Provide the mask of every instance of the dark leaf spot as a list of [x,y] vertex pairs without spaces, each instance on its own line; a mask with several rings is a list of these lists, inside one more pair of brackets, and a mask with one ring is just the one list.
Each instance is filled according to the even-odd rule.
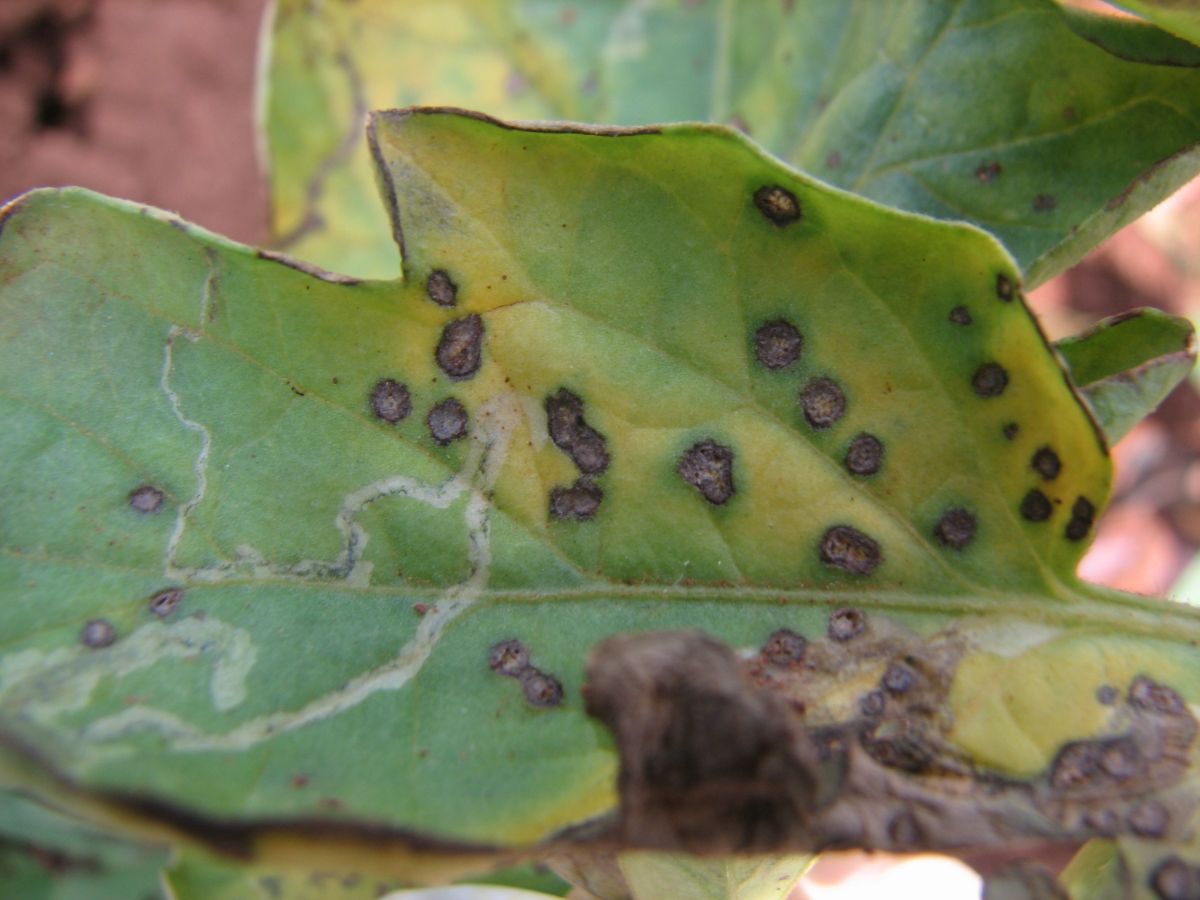
[[151,485],[142,485],[131,492],[128,497],[129,506],[137,512],[145,514],[158,512],[161,508],[164,500],[164,492]]
[[1073,505],[1072,516],[1065,529],[1065,535],[1069,540],[1076,541],[1082,540],[1090,531],[1094,521],[1096,511],[1094,505],[1084,497],[1078,497]]
[[173,587],[159,591],[148,600],[148,610],[158,618],[166,618],[179,606],[183,599],[185,592],[182,588]]
[[1084,823],[1090,828],[1102,835],[1115,835],[1121,828],[1120,817],[1111,809],[1090,810],[1084,817]]
[[584,474],[599,474],[607,469],[609,462],[605,438],[586,422],[583,415],[584,407],[583,402],[578,396],[564,388],[546,398],[545,405],[548,433],[555,445],[568,454],[580,472]]
[[715,505],[725,504],[735,493],[732,472],[734,454],[731,448],[719,444],[711,440],[704,440],[690,447],[678,460],[676,468],[683,480],[697,489],[706,500]]
[[976,517],[963,507],[952,507],[944,512],[934,528],[934,535],[939,542],[955,550],[961,550],[970,544],[974,537],[977,525]]
[[755,191],[753,199],[755,205],[766,218],[778,227],[783,227],[797,221],[801,218],[800,204],[794,194],[779,185],[764,186]]
[[389,378],[379,380],[374,386],[370,395],[370,404],[375,415],[381,420],[395,424],[406,418],[411,412],[412,407],[410,394],[407,386]]
[[449,307],[455,305],[457,297],[457,285],[444,270],[435,270],[429,276],[426,283],[427,294],[432,301],[441,306]]
[[863,715],[869,718],[873,718],[877,717],[883,713],[886,707],[886,698],[882,691],[877,690],[873,690],[863,695],[860,701],[860,710]]
[[866,629],[866,615],[859,609],[846,607],[835,610],[829,617],[827,629],[829,637],[833,640],[839,642],[846,642],[861,634]]
[[875,729],[863,735],[862,744],[865,750],[882,765],[908,772],[916,773],[927,772],[933,762],[933,755],[929,747],[924,744],[919,737],[905,727],[893,730],[880,723]]
[[806,639],[801,635],[789,629],[784,628],[774,631],[768,638],[761,650],[763,660],[773,665],[786,666],[800,662],[804,657],[807,645]]
[[1004,274],[998,274],[996,278],[995,287],[996,294],[999,299],[1003,301],[1008,302],[1012,300],[1015,294],[1013,282]]
[[799,395],[799,401],[806,420],[812,428],[823,429],[829,427],[841,418],[845,413],[846,403],[845,397],[839,385],[831,378],[822,376],[810,380],[802,389]]
[[1077,741],[1065,744],[1059,751],[1051,767],[1050,781],[1052,786],[1058,789],[1070,789],[1087,783],[1097,775],[1099,761],[1099,750],[1097,745],[1090,741]]
[[556,487],[551,490],[549,501],[549,513],[553,518],[561,520],[586,521],[594,518],[603,499],[603,490],[587,478],[578,478],[571,488]]
[[1099,761],[1100,768],[1109,776],[1118,781],[1126,780],[1139,772],[1141,768],[1141,755],[1135,743],[1128,737],[1114,739],[1106,742],[1101,746]]
[[1036,212],[1048,212],[1054,210],[1057,204],[1054,196],[1047,194],[1037,194],[1032,201],[1032,209]]
[[112,624],[105,619],[90,619],[81,630],[80,639],[84,646],[91,648],[103,648],[112,645],[116,639],[116,633]]
[[1166,833],[1169,823],[1169,814],[1166,808],[1160,803],[1151,800],[1139,803],[1130,813],[1127,820],[1130,828],[1137,836],[1149,838],[1160,838]]
[[985,398],[992,398],[1001,395],[1008,385],[1008,376],[1006,370],[996,362],[986,362],[976,370],[972,380],[972,385],[975,393],[979,396]]
[[893,845],[890,849],[899,851],[921,847],[924,839],[924,835],[920,825],[915,816],[910,810],[901,810],[888,822],[887,829],[888,836]]
[[976,169],[975,176],[980,183],[986,184],[995,180],[1002,171],[1002,165],[997,161],[993,161],[988,163],[983,163]]
[[1118,700],[1118,691],[1114,686],[1105,684],[1098,687],[1096,691],[1096,698],[1099,703],[1103,705],[1112,705]]
[[453,379],[460,380],[471,378],[480,368],[482,356],[483,320],[479,315],[473,314],[466,317],[452,321],[445,326],[436,349],[435,357],[440,369]]
[[1200,874],[1180,858],[1172,856],[1167,858],[1156,867],[1150,877],[1150,885],[1160,900],[1196,900],[1200,895]]
[[902,694],[908,691],[914,684],[916,680],[916,673],[907,665],[900,662],[894,662],[889,665],[882,678],[881,685],[888,692],[894,694]]
[[1004,425],[1002,429],[1002,433],[1006,439],[1011,441],[1015,439],[1019,432],[1019,425],[1013,421]]
[[310,782],[310,776],[305,773],[299,773],[290,778],[290,783],[293,788],[299,789],[307,786]]
[[854,438],[844,458],[844,464],[851,473],[862,476],[868,476],[877,473],[881,467],[884,451],[883,444],[873,435],[866,433],[861,433]]
[[529,666],[529,656],[527,648],[518,639],[505,639],[492,646],[489,652],[489,666],[494,672],[509,677],[519,677]]
[[1036,451],[1031,460],[1030,466],[1046,480],[1054,480],[1061,471],[1061,462],[1056,453],[1048,446],[1043,446]]
[[856,575],[868,575],[882,562],[882,554],[879,544],[867,535],[849,526],[838,525],[830,528],[824,533],[820,545],[820,557],[823,563]]
[[842,163],[842,158],[839,152],[835,150],[829,153],[826,158],[826,164],[829,169],[836,169],[840,167]]
[[1020,513],[1027,520],[1031,522],[1042,522],[1049,518],[1052,512],[1052,504],[1048,497],[1036,488],[1028,492],[1023,499],[1020,506]]
[[531,667],[526,669],[519,676],[527,701],[532,705],[538,707],[554,707],[561,704],[563,697],[563,689],[561,683],[555,678],[535,668]]
[[1129,702],[1135,707],[1152,712],[1173,716],[1186,715],[1187,707],[1180,695],[1170,687],[1158,683],[1144,675],[1139,675],[1132,682],[1129,691]]
[[769,369],[782,369],[792,364],[799,358],[803,344],[803,338],[800,332],[790,323],[781,318],[764,324],[755,332],[755,346],[757,361]]
[[949,314],[949,321],[957,325],[966,326],[972,324],[973,320],[969,310],[966,306],[960,305],[953,308]]
[[454,398],[447,398],[434,405],[426,416],[426,424],[432,437],[438,444],[444,446],[467,435],[468,415],[462,403]]

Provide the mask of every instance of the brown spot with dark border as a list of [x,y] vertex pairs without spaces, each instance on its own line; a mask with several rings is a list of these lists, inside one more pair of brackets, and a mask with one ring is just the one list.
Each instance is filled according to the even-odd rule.
[[821,539],[819,551],[820,559],[825,564],[855,575],[869,575],[882,561],[882,553],[878,543],[862,532],[850,526],[837,525],[828,529]]
[[1061,462],[1057,454],[1048,446],[1043,446],[1036,451],[1030,462],[1031,468],[1039,474],[1044,480],[1053,480],[1058,476],[1061,470]]
[[866,616],[860,609],[845,607],[836,610],[830,614],[827,629],[828,634],[831,639],[838,642],[846,642],[861,634],[866,629]]
[[89,620],[80,631],[80,640],[84,646],[95,649],[107,647],[113,644],[116,640],[116,631],[110,622],[105,619],[98,618]]
[[1005,369],[1000,364],[993,362],[988,362],[981,365],[976,371],[972,379],[972,386],[975,394],[983,398],[992,398],[1002,395],[1008,384],[1008,375]]
[[781,628],[773,632],[762,646],[760,653],[763,660],[772,665],[784,667],[798,663],[803,660],[807,646],[807,641],[803,636],[788,628]]
[[942,544],[955,550],[962,550],[970,544],[974,537],[977,525],[976,517],[969,511],[962,507],[952,507],[944,512],[938,521],[934,529],[934,536]]
[[1086,537],[1092,527],[1096,512],[1094,505],[1082,496],[1077,498],[1072,508],[1072,516],[1065,529],[1064,534],[1070,541],[1079,541]]
[[995,291],[998,298],[1005,302],[1010,302],[1015,295],[1015,290],[1013,282],[1005,274],[997,274],[995,284]]
[[723,505],[735,494],[732,470],[734,455],[733,450],[712,440],[705,440],[695,444],[682,454],[676,465],[676,470],[683,480],[695,488],[712,505]]
[[803,345],[803,338],[800,332],[789,322],[783,319],[777,319],[761,326],[755,333],[755,348],[757,361],[769,369],[776,370],[788,367],[799,358]]
[[1032,209],[1036,212],[1048,212],[1054,210],[1057,204],[1055,196],[1047,194],[1037,194],[1032,201]]
[[444,270],[435,270],[428,277],[426,283],[426,291],[429,299],[440,306],[447,307],[455,306],[457,299],[457,285]]
[[1002,429],[1003,436],[1010,441],[1015,440],[1019,432],[1019,425],[1013,421],[1004,425]]
[[437,444],[444,446],[466,436],[468,428],[468,415],[462,403],[454,398],[446,398],[433,406],[426,417],[426,424],[431,436]]
[[765,217],[777,227],[784,227],[797,221],[801,218],[801,210],[797,198],[793,193],[778,185],[760,187],[753,195],[754,204]]
[[879,690],[872,690],[865,694],[860,701],[860,711],[862,715],[870,718],[874,718],[882,715],[885,710],[887,701],[883,692]]
[[128,496],[129,505],[134,511],[144,514],[156,513],[161,509],[164,499],[164,492],[156,487],[148,484],[137,487]]
[[1129,702],[1134,706],[1148,711],[1171,716],[1180,716],[1187,713],[1187,707],[1182,698],[1176,691],[1169,687],[1156,682],[1147,676],[1139,675],[1132,682],[1129,691]]
[[1163,804],[1150,800],[1139,803],[1130,813],[1127,822],[1131,830],[1138,836],[1155,839],[1160,838],[1165,834],[1170,823],[1170,816]]
[[484,331],[483,319],[475,313],[463,318],[452,321],[444,327],[435,353],[436,362],[443,371],[454,380],[464,380],[473,377],[480,367],[482,359],[482,343]]
[[563,689],[561,684],[556,678],[530,666],[519,677],[527,701],[532,705],[538,707],[554,707],[560,705],[563,699]]
[[1002,165],[997,161],[993,161],[988,163],[983,163],[975,170],[975,176],[980,183],[985,184],[991,183],[999,176],[1002,171]]
[[881,679],[881,686],[889,693],[898,695],[906,692],[912,688],[916,681],[916,674],[911,667],[902,662],[891,662]]
[[1162,861],[1154,870],[1150,876],[1150,886],[1160,900],[1196,900],[1200,895],[1200,873],[1177,856],[1171,856]]
[[949,316],[949,321],[957,325],[964,326],[972,324],[973,319],[968,308],[962,304],[951,309]]
[[556,487],[552,489],[549,499],[549,512],[552,517],[559,520],[580,521],[588,521],[594,518],[604,497],[602,489],[588,478],[581,477],[570,487]]
[[389,378],[383,378],[376,382],[370,394],[370,405],[376,417],[391,424],[395,424],[405,419],[412,411],[411,397],[407,386]]
[[185,592],[183,588],[173,587],[158,591],[150,598],[147,605],[150,612],[160,619],[169,616],[181,603],[184,598]]
[[810,426],[816,429],[826,429],[836,422],[845,414],[846,402],[844,394],[837,382],[826,376],[810,379],[800,392],[799,401],[806,420]]
[[1103,705],[1111,705],[1115,704],[1120,694],[1114,686],[1105,684],[1098,687],[1095,695],[1098,702]]
[[607,469],[609,462],[605,438],[587,423],[584,417],[584,405],[582,399],[563,387],[555,394],[547,397],[544,405],[547,417],[547,431],[554,444],[568,454],[581,474],[600,474]]
[[1048,519],[1052,512],[1052,504],[1048,497],[1038,489],[1032,489],[1025,496],[1020,505],[1020,513],[1022,517],[1031,522],[1042,522]]
[[853,474],[861,476],[868,476],[876,474],[881,467],[884,454],[884,447],[881,441],[873,435],[866,433],[861,433],[853,439],[844,458],[844,463],[847,469]]
[[529,652],[523,643],[516,639],[505,639],[493,645],[489,652],[489,667],[498,674],[509,677],[519,677],[529,666]]

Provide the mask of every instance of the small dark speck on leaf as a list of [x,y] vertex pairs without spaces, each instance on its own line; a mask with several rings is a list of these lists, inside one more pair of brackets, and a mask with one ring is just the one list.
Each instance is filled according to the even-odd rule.
[[970,544],[974,537],[977,525],[976,517],[963,507],[952,507],[943,513],[934,529],[934,534],[938,541],[944,545],[956,550],[961,550]]
[[549,501],[549,512],[552,517],[559,520],[580,521],[588,521],[594,518],[604,497],[603,490],[586,477],[581,477],[570,487],[556,487],[551,490]]
[[710,504],[719,505],[726,503],[735,493],[732,469],[734,454],[732,449],[711,440],[705,440],[695,444],[682,454],[676,465],[677,472],[683,480],[698,490]]
[[310,782],[310,776],[304,773],[298,773],[291,778],[290,783],[293,788],[302,788],[307,786]]
[[949,314],[949,321],[955,324],[962,326],[970,325],[973,320],[969,310],[966,306],[960,305],[953,308]]
[[111,623],[104,619],[90,619],[80,631],[80,639],[84,646],[96,649],[107,647],[113,644],[116,640],[116,632]]
[[771,634],[761,648],[761,655],[764,661],[770,664],[778,666],[787,666],[801,661],[804,657],[807,645],[806,639],[801,635],[787,628],[781,628]]
[[862,714],[867,717],[873,718],[882,714],[886,707],[886,698],[883,692],[879,690],[872,690],[865,694],[860,701],[860,710]]
[[134,511],[145,514],[158,512],[161,508],[164,500],[164,494],[162,490],[149,484],[140,486],[131,492],[128,496],[129,505]]
[[826,166],[831,169],[839,169],[843,161],[840,154],[837,150],[831,152],[827,155],[826,162]]
[[981,365],[976,371],[972,379],[972,386],[976,395],[985,398],[993,398],[1002,394],[1008,385],[1008,374],[1002,366],[994,362],[988,362]]
[[444,270],[435,270],[428,277],[426,283],[427,296],[438,305],[446,307],[454,306],[457,299],[457,285]]
[[829,428],[844,415],[846,407],[845,396],[837,382],[831,378],[823,376],[809,380],[800,391],[799,401],[805,417],[810,426],[817,429]]
[[422,617],[428,613],[429,609],[428,603],[418,602],[412,605],[413,611],[417,616]]
[[1046,480],[1053,480],[1058,476],[1061,470],[1061,463],[1057,454],[1048,446],[1043,446],[1036,451],[1031,460],[1030,466]]
[[1003,436],[1010,441],[1015,440],[1019,432],[1019,426],[1016,422],[1005,423],[1002,429]]
[[980,183],[986,184],[995,180],[1002,173],[1002,165],[997,161],[993,161],[988,163],[983,163],[975,170],[975,176]]
[[901,662],[894,662],[889,665],[882,678],[881,685],[890,694],[902,694],[911,689],[916,680],[916,675],[912,668]]
[[431,435],[435,442],[444,446],[467,435],[468,415],[462,403],[454,398],[447,398],[434,405],[426,416],[426,424]]
[[1150,886],[1160,900],[1196,900],[1200,895],[1200,872],[1178,857],[1172,856],[1162,861],[1154,870],[1150,876]]
[[853,439],[844,458],[844,464],[853,475],[868,476],[876,474],[881,467],[884,454],[884,447],[881,441],[873,435],[866,433],[861,433]]
[[148,610],[158,618],[166,618],[179,606],[184,598],[185,592],[183,588],[173,587],[156,592],[148,601]]
[[370,394],[370,405],[376,417],[391,424],[395,424],[405,419],[411,413],[412,405],[408,387],[390,378],[383,378],[376,382]]
[[844,525],[830,527],[824,534],[820,543],[820,558],[825,564],[856,575],[868,575],[882,562],[882,552],[877,542],[857,529]]
[[755,333],[755,348],[757,361],[769,369],[777,370],[788,367],[799,358],[803,345],[803,337],[793,324],[783,319],[777,319],[761,326]]
[[494,644],[489,650],[489,665],[491,669],[501,675],[512,677],[519,677],[529,666],[529,653],[523,643],[516,639],[507,639]]
[[1054,196],[1047,194],[1037,194],[1032,201],[1032,209],[1036,212],[1049,212],[1056,208],[1057,203]]
[[436,349],[435,358],[442,371],[455,380],[463,380],[473,377],[481,365],[484,327],[482,318],[478,314],[474,314],[452,321],[445,326]]
[[1103,705],[1112,705],[1116,703],[1119,693],[1115,687],[1111,685],[1106,684],[1098,687],[1095,695],[1098,702]]
[[539,707],[554,707],[560,705],[563,699],[563,689],[561,684],[556,678],[530,666],[519,676],[526,699],[531,705]]
[[1139,803],[1130,813],[1127,821],[1130,828],[1137,836],[1148,838],[1161,838],[1167,830],[1170,820],[1168,810],[1161,804],[1152,800]]
[[1049,518],[1052,512],[1052,505],[1048,497],[1036,488],[1028,492],[1023,499],[1020,506],[1020,513],[1027,520],[1031,522],[1042,522]]
[[753,199],[755,205],[765,217],[777,227],[783,227],[798,221],[801,217],[801,210],[797,198],[793,193],[778,185],[760,187],[755,191]]
[[1096,513],[1094,505],[1084,497],[1078,497],[1072,507],[1072,515],[1065,529],[1065,535],[1069,540],[1076,541],[1082,540],[1090,532]]
[[830,616],[828,622],[828,634],[831,639],[838,642],[846,642],[861,634],[866,629],[866,616],[860,609],[847,607],[835,610]]
[[1013,298],[1015,294],[1014,284],[1006,275],[1002,274],[996,275],[995,290],[998,298],[1003,301],[1010,302]]

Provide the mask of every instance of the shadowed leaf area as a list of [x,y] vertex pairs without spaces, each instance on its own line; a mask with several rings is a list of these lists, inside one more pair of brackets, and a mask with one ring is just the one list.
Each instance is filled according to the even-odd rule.
[[[1031,288],[1072,264],[1101,240],[1172,193],[1200,170],[1200,49],[1148,24],[1065,9],[1051,0],[856,0],[754,3],[603,0],[495,3],[485,0],[392,3],[380,0],[339,5],[282,0],[276,6],[270,55],[262,85],[275,233],[288,251],[339,271],[389,278],[397,271],[360,126],[367,109],[446,103],[512,118],[565,120],[633,125],[670,121],[708,121],[737,126],[780,158],[828,182],[887,204],[943,219],[970,221],[996,235],[1016,258]],[[1144,2],[1168,17],[1194,25],[1197,13],[1185,4]]]
[[[403,259],[403,282],[360,282],[224,241],[165,214],[76,190],[34,192],[6,208],[0,239],[0,577],[4,586],[0,727],[5,772],[53,798],[253,864],[439,880],[535,854],[607,897],[661,878],[662,861],[603,860],[620,849],[805,854],[834,845],[961,852],[1112,835],[1145,891],[1157,867],[1185,857],[1198,799],[1194,768],[1197,612],[1081,585],[1073,574],[1107,498],[1111,468],[1102,437],[1024,305],[1015,264],[985,232],[888,210],[796,173],[715,125],[623,131],[528,130],[453,111],[378,113],[370,137]],[[747,865],[774,885],[789,873]]]

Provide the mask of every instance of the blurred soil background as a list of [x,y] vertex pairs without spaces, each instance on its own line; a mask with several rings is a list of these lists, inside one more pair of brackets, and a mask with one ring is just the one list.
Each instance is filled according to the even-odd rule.
[[[247,243],[266,240],[267,195],[255,147],[254,114],[255,57],[264,0],[0,0],[0,201],[35,186],[75,184],[171,210],[207,228]],[[1159,410],[1118,445],[1116,493],[1081,573],[1088,579],[1139,593],[1170,594],[1200,603],[1200,396],[1195,379],[1179,388]],[[1076,332],[1101,318],[1139,306],[1153,306],[1200,321],[1200,180],[1112,239],[1085,262],[1032,294],[1031,301],[1052,338]],[[823,897],[822,886],[842,881],[849,867],[864,868],[860,858],[823,861],[802,896]],[[924,870],[918,879],[931,888]]]

